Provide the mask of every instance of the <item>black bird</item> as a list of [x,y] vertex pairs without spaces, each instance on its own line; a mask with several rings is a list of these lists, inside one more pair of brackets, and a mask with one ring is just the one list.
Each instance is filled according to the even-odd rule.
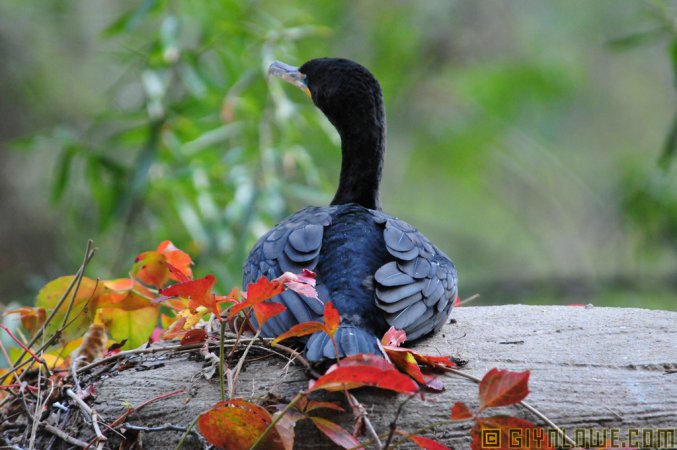
[[[309,61],[297,68],[277,61],[270,66],[269,74],[283,79],[304,90],[335,127],[341,138],[342,161],[339,186],[330,206],[304,208],[287,218],[258,240],[244,264],[243,287],[263,276],[276,277],[287,271],[298,273],[305,268],[316,271],[319,297],[324,301],[331,300],[341,315],[341,325],[335,337],[341,356],[359,353],[381,353],[378,340],[390,326],[404,330],[409,341],[437,331],[448,318],[457,293],[457,273],[451,260],[415,228],[381,210],[379,191],[386,140],[385,114],[380,84],[366,68],[350,60],[335,58],[322,58]],[[271,319],[263,326],[262,336],[275,337],[299,322],[322,320],[323,303],[286,290],[274,300],[288,307],[284,313]],[[335,357],[335,350],[327,334],[315,333],[306,342],[306,356],[310,361]]]

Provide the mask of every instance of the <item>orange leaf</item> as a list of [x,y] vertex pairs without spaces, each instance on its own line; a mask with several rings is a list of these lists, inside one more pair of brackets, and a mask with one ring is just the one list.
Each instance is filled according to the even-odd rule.
[[427,450],[450,450],[450,448],[433,439],[425,437],[413,435],[407,435],[407,437],[414,442],[421,448]]
[[192,279],[193,275],[190,266],[194,263],[188,254],[180,250],[170,241],[166,240],[161,243],[157,248],[157,252],[164,254],[169,271],[169,278],[179,282],[183,282]]
[[273,340],[270,344],[275,344],[281,341],[294,337],[299,337],[318,332],[325,331],[325,325],[320,322],[310,321],[297,324],[292,327],[286,332],[280,335]]
[[[272,421],[269,413],[263,407],[238,399],[220,402],[199,416],[197,423],[198,429],[208,442],[221,449],[243,450],[251,448],[258,438]],[[280,436],[276,430],[271,430],[260,447],[272,450],[284,449]]]
[[385,347],[387,355],[394,364],[416,381],[421,384],[426,384],[422,373],[412,353],[408,351],[393,351],[392,349]]
[[276,281],[275,280],[271,281],[262,276],[256,283],[249,283],[246,294],[247,302],[251,304],[251,305],[265,301],[281,293],[284,289],[284,284]]
[[32,336],[42,325],[46,319],[46,312],[44,308],[38,307],[31,307],[25,306],[6,311],[3,315],[18,314],[24,329]]
[[176,281],[183,282],[192,279],[192,272],[190,266],[193,262],[187,254],[178,249],[169,241],[163,241],[156,250],[144,252],[137,256],[131,271],[132,276],[144,283],[160,289],[171,279]]
[[189,308],[196,309],[201,306],[205,307],[219,317],[219,312],[216,304],[216,300],[214,295],[211,291],[216,282],[216,278],[211,274],[196,280],[176,284],[160,291],[161,295],[169,297],[183,297],[189,299]]
[[343,448],[363,448],[362,444],[351,434],[336,423],[320,417],[310,417],[311,420],[317,428],[337,445]]
[[472,439],[471,446],[471,450],[479,450],[487,448],[504,450],[529,449],[554,450],[548,439],[548,434],[545,430],[526,420],[510,416],[493,416],[485,418],[478,418],[475,424],[471,430]]
[[402,330],[399,330],[391,326],[389,330],[385,333],[381,341],[384,346],[390,346],[399,347],[406,339],[406,332]]
[[525,398],[529,393],[528,388],[529,371],[519,372],[514,372],[493,368],[484,376],[479,386],[480,410],[490,407],[508,406],[519,402]]
[[395,367],[384,359],[375,355],[365,354],[356,354],[340,360],[340,366],[335,364],[330,367],[325,375],[321,377],[310,387],[309,392],[321,389],[332,391],[337,391],[345,389],[352,389],[365,386],[370,386],[402,393],[413,393],[418,392],[418,386],[412,379],[398,371]]
[[473,414],[465,402],[455,402],[451,409],[451,420],[457,421],[461,420],[465,420],[473,417]]
[[99,297],[97,307],[112,307],[129,311],[148,307],[152,305],[151,299],[156,296],[150,290],[137,281],[131,278],[122,278],[124,279],[106,280],[101,282],[106,289]]
[[338,311],[333,305],[331,301],[329,301],[325,304],[324,311],[324,317],[325,331],[332,339],[340,324],[341,319]]

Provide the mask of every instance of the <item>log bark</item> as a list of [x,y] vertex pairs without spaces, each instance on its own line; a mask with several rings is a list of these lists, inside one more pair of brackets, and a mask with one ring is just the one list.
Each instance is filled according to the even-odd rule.
[[[527,401],[573,437],[590,437],[585,430],[620,429],[622,437],[632,428],[676,430],[677,421],[677,312],[624,308],[507,305],[490,307],[463,307],[453,310],[451,322],[436,335],[413,346],[420,353],[436,355],[450,354],[469,361],[462,371],[480,378],[491,368],[531,371]],[[98,393],[94,408],[109,424],[128,407],[181,388],[185,393],[150,404],[128,417],[127,423],[149,427],[167,424],[186,426],[199,414],[219,400],[218,375],[207,381],[202,374],[204,362],[194,354],[144,356],[143,365],[104,377],[95,383]],[[248,399],[279,398],[288,400],[307,386],[308,378],[303,368],[277,357],[267,357],[247,363],[238,383],[237,397]],[[414,398],[405,405],[396,425],[409,433],[438,421],[448,419],[451,405],[461,400],[476,408],[478,404],[478,386],[455,375],[442,375],[446,391]],[[367,408],[371,422],[378,433],[387,432],[398,407],[405,397],[381,391],[364,389],[356,392],[356,396]],[[458,422],[428,431],[423,435],[435,438],[455,449],[469,448],[469,422]],[[145,449],[173,449],[183,433],[165,430],[141,433]],[[313,429],[311,424],[303,422],[297,426],[297,448],[334,448],[330,442]],[[91,426],[74,420],[67,432],[86,442],[94,436]],[[521,407],[508,407],[498,411],[525,418],[544,427],[542,421]],[[350,430],[352,419],[350,414],[328,415]],[[203,448],[200,441],[193,436],[187,439],[183,449]],[[110,448],[117,448],[115,434],[108,432]]]

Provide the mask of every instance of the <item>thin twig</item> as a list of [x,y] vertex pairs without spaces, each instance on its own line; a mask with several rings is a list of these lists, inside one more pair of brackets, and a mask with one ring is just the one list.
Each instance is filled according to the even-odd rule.
[[239,376],[241,369],[244,364],[247,355],[255,340],[257,339],[261,332],[262,328],[259,328],[254,337],[250,341],[245,349],[236,366],[233,377],[233,383],[229,387],[229,399],[233,399],[234,392]]
[[369,418],[365,407],[358,401],[356,397],[346,390],[345,393],[350,405],[353,409],[353,413],[357,412],[359,418],[363,423],[367,430],[367,431],[371,438],[377,445],[380,449],[383,446]]
[[54,426],[47,423],[42,422],[38,425],[47,431],[52,434],[58,437],[69,444],[77,446],[81,448],[85,448],[89,445],[85,442],[69,435],[63,431],[59,429]]
[[416,396],[419,394],[417,393],[411,395],[406,399],[402,402],[400,404],[396,412],[395,416],[393,420],[390,424],[390,429],[385,444],[382,446],[383,450],[387,450],[389,447],[397,427],[397,422],[402,412],[405,405]]
[[[73,279],[49,316],[29,342],[26,347],[31,348],[43,335],[46,329],[68,297],[71,291],[76,284],[78,279],[82,279],[86,267],[93,257],[95,253],[96,249],[92,247],[93,242],[88,240],[86,248],[84,261],[78,270]],[[23,361],[24,357],[29,353],[24,350],[16,360],[12,368],[7,373],[0,377],[0,384],[4,383],[5,379],[30,362],[30,360]],[[48,340],[52,341],[58,332]],[[25,371],[18,377],[21,379]],[[41,350],[35,353],[39,353],[43,350]],[[40,348],[44,349],[45,345]]]

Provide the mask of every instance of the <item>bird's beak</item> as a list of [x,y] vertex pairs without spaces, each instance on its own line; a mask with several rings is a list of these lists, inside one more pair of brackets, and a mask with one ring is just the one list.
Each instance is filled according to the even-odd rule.
[[306,95],[311,96],[310,91],[306,82],[306,75],[300,72],[298,67],[292,66],[279,61],[275,61],[270,66],[268,70],[268,75],[277,77],[294,85],[306,93]]

